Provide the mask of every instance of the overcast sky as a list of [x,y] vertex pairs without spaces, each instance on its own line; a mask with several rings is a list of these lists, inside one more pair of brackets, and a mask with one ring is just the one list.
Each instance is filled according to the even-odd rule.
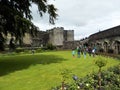
[[118,25],[120,25],[120,0],[49,0],[49,3],[53,3],[58,10],[57,12],[59,15],[58,20],[57,20],[55,25],[53,25],[49,24],[48,18],[47,15],[41,18],[40,17],[38,13],[37,7],[34,5],[32,6],[32,10],[33,18],[32,22],[42,30],[50,29],[54,27],[64,27],[65,30],[74,30],[75,40],[79,40],[79,39],[87,37],[92,34],[97,32],[102,31],[106,29],[114,27]]

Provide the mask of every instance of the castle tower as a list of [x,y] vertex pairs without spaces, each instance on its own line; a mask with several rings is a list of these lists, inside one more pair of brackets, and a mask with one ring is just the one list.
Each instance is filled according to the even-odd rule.
[[63,45],[64,37],[63,36],[64,28],[62,27],[56,27],[58,28],[54,28],[50,30],[47,30],[47,31],[49,34],[49,43],[50,43],[56,46],[60,46]]
[[67,41],[74,41],[74,30],[67,30]]

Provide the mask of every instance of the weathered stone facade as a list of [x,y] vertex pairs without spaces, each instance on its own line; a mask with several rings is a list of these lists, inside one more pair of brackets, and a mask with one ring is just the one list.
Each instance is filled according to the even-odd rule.
[[65,40],[63,41],[74,41],[74,30],[64,30],[64,38]]
[[[82,40],[75,41],[74,38],[74,30],[64,30],[64,28],[63,27],[59,27],[51,29],[46,31],[45,34],[46,32],[48,36],[46,37],[48,37],[46,41],[46,43],[50,43],[56,46],[60,46],[63,49],[70,49],[75,48],[80,45],[88,45],[92,47],[95,47],[96,46],[98,51],[103,50],[103,52],[109,52],[113,53],[120,54],[120,26],[116,26],[118,27],[115,27],[102,31],[99,32],[91,35],[86,39]],[[38,38],[40,39],[45,36],[43,35],[44,36],[39,35],[42,36]],[[42,39],[43,41],[46,39]]]
[[50,30],[47,30],[47,31],[49,34],[49,43],[50,43],[55,46],[59,46],[63,45],[64,38],[63,33],[64,35],[64,31],[63,28],[54,28]]
[[[89,46],[94,47],[96,46],[98,51],[102,50],[104,52],[109,52],[113,53],[120,54],[120,26],[116,26],[118,27],[115,27],[102,31],[99,32],[91,35],[87,38],[83,40],[79,40],[75,41],[74,38],[74,30],[64,30],[64,28],[63,27],[59,27],[55,28],[45,31],[38,31],[37,35],[36,37],[32,37],[28,34],[25,34],[25,38],[24,36],[23,40],[24,45],[34,46],[35,47],[39,47],[44,46],[49,43],[60,48],[61,49],[71,49],[76,48],[76,47],[81,45],[85,45]],[[10,36],[8,36],[8,39],[7,44],[10,38]]]
[[78,40],[74,41],[64,41],[63,48],[64,49],[74,49],[81,44],[79,40],[77,41]]
[[49,43],[53,45],[58,47],[63,48],[65,40],[66,42],[69,41],[74,41],[74,30],[64,30],[64,28],[62,27],[56,27],[58,28],[54,28],[46,31],[39,31],[37,32],[37,36],[33,37],[28,34],[25,34],[25,37],[23,39],[23,44],[28,46],[39,47],[47,45]]
[[35,47],[40,47],[44,46],[48,43],[49,37],[49,33],[48,33],[44,31],[40,31],[36,34],[38,35],[32,38],[32,40],[31,45]]
[[105,52],[109,52],[113,53],[120,54],[120,26],[116,26],[118,27],[114,27],[100,32],[90,35],[89,40],[89,44],[94,47],[95,46],[97,46],[98,50],[104,49],[102,50]]
[[74,41],[74,30],[64,30],[64,28],[62,27],[56,27],[58,28],[54,28],[46,31],[49,33],[49,43],[50,43],[56,46],[63,46],[65,41]]
[[103,51],[101,52],[111,53],[120,54],[120,26],[116,26],[118,27],[115,27],[102,31],[99,32],[91,35],[87,38],[83,40],[73,41],[65,41],[64,44],[64,49],[70,49],[78,47],[76,46],[82,46],[80,45],[85,46],[83,45],[87,46],[91,46],[92,48],[95,47],[97,48],[97,51]]

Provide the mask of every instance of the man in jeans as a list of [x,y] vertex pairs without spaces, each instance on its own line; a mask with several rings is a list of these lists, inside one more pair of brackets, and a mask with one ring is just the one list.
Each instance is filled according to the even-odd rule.
[[79,59],[80,57],[80,46],[77,50],[77,53]]

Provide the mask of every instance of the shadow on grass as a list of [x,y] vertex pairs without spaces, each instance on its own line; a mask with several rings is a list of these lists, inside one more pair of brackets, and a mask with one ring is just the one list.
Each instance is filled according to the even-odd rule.
[[24,69],[26,69],[30,66],[33,65],[31,66],[38,64],[47,65],[48,64],[55,63],[59,63],[65,60],[67,60],[58,56],[52,55],[27,55],[25,56],[20,56],[6,57],[0,58],[1,59],[0,62],[0,76],[2,76],[13,72],[16,71]]

